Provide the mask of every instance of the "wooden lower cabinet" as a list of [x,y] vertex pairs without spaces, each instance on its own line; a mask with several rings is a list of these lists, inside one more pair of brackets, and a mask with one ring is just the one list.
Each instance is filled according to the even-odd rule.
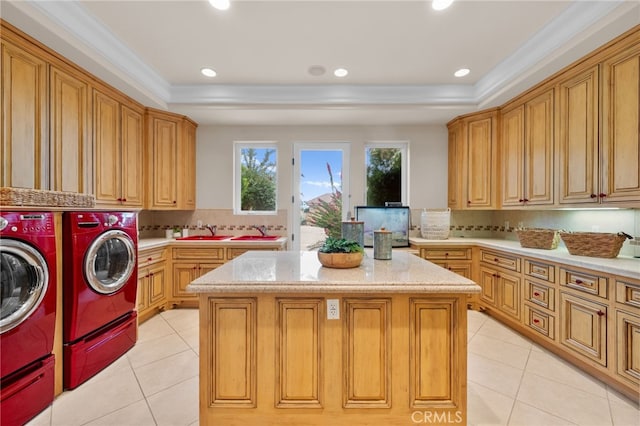
[[162,249],[144,250],[140,251],[138,257],[139,261],[138,276],[137,302],[138,322],[143,322],[155,315],[158,310],[164,309],[167,299],[167,295],[166,291],[168,282],[167,275],[168,264],[166,255],[167,249],[161,248]]
[[559,314],[561,319],[560,330],[560,343],[575,353],[604,366],[607,366],[607,316],[608,310],[607,305],[597,303],[591,300],[560,291],[560,309]]
[[519,320],[521,315],[521,304],[522,300],[521,283],[521,279],[519,275],[484,265],[480,265],[480,283],[481,289],[480,299],[497,308],[500,313],[508,315],[514,319]]
[[206,273],[222,265],[222,262],[211,263],[203,262],[184,262],[174,262],[173,267],[173,276],[171,294],[171,300],[176,303],[188,300],[196,300],[198,295],[188,292],[186,289],[189,283]]
[[[211,343],[201,346],[200,425],[254,425],[257,418],[261,424],[298,425],[380,425],[411,424],[424,421],[425,416],[438,416],[438,423],[466,423],[466,305],[464,295],[372,295],[367,297],[345,294],[314,295],[304,294],[294,297],[281,297],[277,294],[248,295],[244,294],[228,295],[200,295],[201,338]],[[326,299],[339,299],[341,316],[339,320],[327,320]]]
[[625,380],[629,382],[631,386],[640,387],[640,316],[634,315],[628,311],[619,310],[616,314],[616,348],[617,356],[615,369],[617,374]]

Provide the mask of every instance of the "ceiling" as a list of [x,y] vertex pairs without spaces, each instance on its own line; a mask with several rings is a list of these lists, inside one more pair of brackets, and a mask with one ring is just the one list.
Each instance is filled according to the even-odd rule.
[[[2,18],[28,33],[143,104],[188,115],[201,125],[391,125],[442,124],[459,114],[499,105],[640,22],[640,2],[620,0],[588,1],[581,0],[509,1],[457,0],[448,10],[434,11],[427,0],[402,0],[382,1],[232,0],[228,11],[215,10],[206,0],[159,1],[75,0],[56,1],[2,0],[0,11]],[[211,67],[219,73],[213,80],[200,74],[201,67]],[[349,74],[340,80],[331,73],[337,66],[349,69]],[[456,79],[452,73],[463,66],[472,70],[468,76]],[[311,75],[308,68],[319,65],[327,70],[323,75]]]

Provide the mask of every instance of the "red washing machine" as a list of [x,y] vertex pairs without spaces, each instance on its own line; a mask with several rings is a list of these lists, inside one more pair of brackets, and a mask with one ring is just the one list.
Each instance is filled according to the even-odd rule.
[[52,353],[55,330],[56,306],[56,244],[54,218],[53,213],[0,212],[0,363],[0,425],[23,425],[52,403],[54,396],[54,357]]
[[137,315],[135,311],[137,288],[137,214],[133,212],[91,212],[66,212],[63,217],[63,261],[64,295],[63,299],[64,389],[73,389],[109,365],[132,347],[137,339]]

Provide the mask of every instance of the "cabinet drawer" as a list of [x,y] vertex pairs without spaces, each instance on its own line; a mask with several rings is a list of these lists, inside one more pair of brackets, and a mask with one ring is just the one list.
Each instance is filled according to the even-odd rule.
[[151,249],[143,250],[139,251],[138,256],[138,267],[144,267],[163,261],[167,260],[167,251],[164,247],[159,249]]
[[507,269],[518,272],[521,270],[520,263],[520,258],[496,252],[481,250],[481,255],[480,260],[483,262],[501,267]]
[[186,259],[203,260],[224,260],[224,248],[213,247],[201,248],[192,248],[187,247],[183,248],[173,248],[173,259],[180,260]]
[[551,311],[555,311],[555,289],[536,282],[525,279],[525,300],[539,306]]
[[560,285],[604,298],[607,298],[607,294],[608,278],[582,271],[572,270],[564,268],[560,268]]
[[637,308],[640,308],[640,284],[633,283],[619,279],[616,279],[616,301],[625,305]]
[[552,340],[555,338],[555,320],[554,316],[539,310],[525,303],[524,308],[524,324],[528,327],[540,334]]
[[471,248],[458,248],[452,247],[450,248],[421,248],[421,257],[430,260],[471,260]]
[[525,275],[552,283],[555,282],[555,266],[550,264],[545,263],[528,259],[524,259],[524,273]]

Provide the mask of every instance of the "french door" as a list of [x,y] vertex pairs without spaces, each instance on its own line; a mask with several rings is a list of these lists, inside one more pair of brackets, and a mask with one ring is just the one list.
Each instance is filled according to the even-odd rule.
[[333,229],[346,219],[347,212],[350,211],[349,170],[349,162],[350,144],[346,142],[295,142],[294,146],[293,159],[293,184],[291,236],[293,250],[315,250],[327,236],[325,225],[330,224],[329,229]]

